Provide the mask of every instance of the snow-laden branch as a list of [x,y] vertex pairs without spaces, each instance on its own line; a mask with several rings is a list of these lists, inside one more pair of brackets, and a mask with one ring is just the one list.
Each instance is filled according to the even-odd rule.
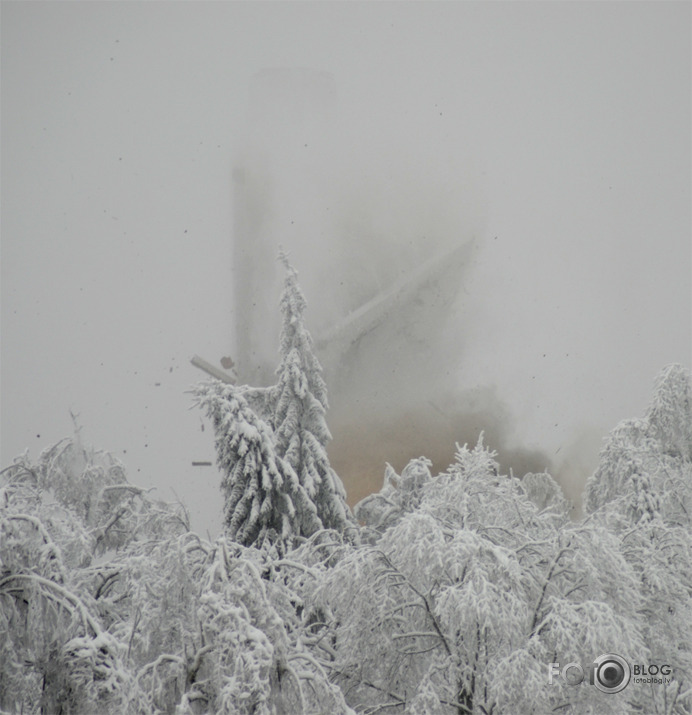
[[67,576],[60,551],[48,532],[39,518],[26,514],[11,514],[3,518],[9,521],[22,521],[28,523],[34,527],[39,534],[41,538],[48,548],[53,559],[58,568],[60,578],[64,581]]
[[298,562],[287,559],[279,559],[271,563],[276,566],[285,566],[289,567],[294,568],[310,575],[314,578],[317,578],[317,574],[316,574],[314,569]]
[[136,675],[136,679],[138,680],[146,674],[150,670],[154,672],[158,669],[158,667],[165,663],[172,663],[181,667],[181,668],[185,666],[185,662],[183,658],[179,656],[171,654],[161,654],[153,661],[144,665],[143,667],[139,669]]
[[96,621],[92,618],[83,602],[75,595],[65,588],[54,582],[44,578],[36,574],[13,574],[0,580],[0,591],[4,590],[8,591],[7,584],[16,581],[26,581],[35,583],[42,587],[42,593],[46,596],[65,608],[68,612],[73,613],[77,610],[81,618],[85,630],[90,629],[94,636],[99,636],[102,632]]
[[427,598],[424,594],[420,592],[400,570],[396,568],[387,555],[381,550],[375,549],[374,551],[382,558],[392,571],[403,579],[400,585],[405,585],[413,591],[422,601],[426,611],[438,636],[439,636],[448,655],[452,655],[451,649],[443,633],[439,623]]
[[438,638],[440,637],[438,632],[417,632],[413,631],[411,632],[398,634],[394,634],[390,637],[394,640],[406,638],[425,637],[433,637]]
[[[534,610],[530,631],[530,638],[536,633],[536,626],[545,597],[548,585],[549,585],[554,575],[559,561],[569,548],[569,544],[562,548],[554,558],[544,582],[538,602]],[[560,569],[559,573],[564,572],[564,569]]]

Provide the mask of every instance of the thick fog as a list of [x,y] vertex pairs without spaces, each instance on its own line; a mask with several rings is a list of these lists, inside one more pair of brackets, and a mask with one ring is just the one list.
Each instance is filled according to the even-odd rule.
[[217,471],[191,462],[213,460],[213,437],[185,391],[205,375],[188,362],[196,353],[217,366],[229,356],[241,381],[269,384],[277,358],[281,269],[275,255],[281,245],[297,270],[308,303],[307,318],[330,390],[331,459],[353,503],[380,486],[386,461],[399,471],[411,457],[426,455],[442,470],[452,458],[456,443],[475,442],[482,430],[506,472],[551,471],[575,501],[597,458],[603,436],[620,420],[644,412],[655,374],[670,361],[692,365],[690,6],[684,3],[4,3],[2,7],[2,466],[27,447],[33,454],[72,431],[74,413],[85,441],[121,457],[132,481],[188,504],[195,529],[215,531],[220,523]]

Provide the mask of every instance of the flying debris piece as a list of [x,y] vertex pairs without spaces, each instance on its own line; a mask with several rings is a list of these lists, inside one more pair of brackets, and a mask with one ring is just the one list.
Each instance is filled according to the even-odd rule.
[[200,357],[196,355],[191,359],[191,363],[196,367],[206,372],[210,375],[228,384],[235,384],[235,379],[231,376],[221,370]]
[[232,370],[235,366],[234,362],[230,356],[225,356],[220,359],[220,363],[223,368],[227,370]]
[[212,466],[212,462],[210,461],[192,461],[192,466]]

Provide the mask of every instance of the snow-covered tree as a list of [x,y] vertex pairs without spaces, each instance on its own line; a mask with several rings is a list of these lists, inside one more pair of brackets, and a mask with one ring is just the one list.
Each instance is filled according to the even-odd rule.
[[656,381],[652,402],[644,418],[624,420],[608,436],[597,470],[586,483],[584,498],[585,511],[588,515],[601,509],[622,513],[629,512],[629,518],[635,523],[641,518],[651,518],[658,513],[669,523],[691,525],[692,503],[692,381],[688,372],[679,365],[671,365],[664,369]]
[[[599,713],[606,707],[627,711],[632,694],[605,695],[596,689],[547,683],[547,664],[556,660],[588,662],[605,649],[639,655],[645,652],[637,608],[640,603],[635,573],[619,551],[619,540],[605,530],[570,524],[564,509],[536,508],[520,481],[499,474],[495,455],[480,443],[473,449],[459,448],[455,462],[446,472],[434,478],[425,473],[426,464],[417,459],[409,472],[408,490],[390,480],[386,486],[389,508],[379,526],[382,535],[373,545],[353,550],[325,573],[317,594],[323,612],[329,615],[336,648],[332,671],[352,707],[360,711],[387,707],[390,712],[472,713],[557,711]],[[417,492],[415,499],[408,504],[403,496]],[[551,502],[561,504],[560,494],[552,494]]]
[[620,423],[610,434],[601,455],[599,466],[586,485],[584,503],[589,523],[602,525],[621,542],[621,552],[637,576],[643,623],[643,637],[652,661],[672,665],[671,683],[652,689],[637,704],[647,711],[659,713],[688,712],[692,704],[692,520],[692,385],[689,374],[678,364],[664,369],[656,380],[652,402],[644,417]]
[[[322,574],[346,547],[339,532],[320,530],[291,552],[290,541],[265,541],[261,547],[245,547],[225,535],[212,545],[189,530],[184,511],[156,502],[127,481],[123,466],[107,454],[84,449],[78,440],[67,440],[44,452],[35,464],[25,457],[0,474],[0,711],[4,713],[168,713],[180,715],[307,712],[351,713],[339,689],[329,680],[329,668],[318,660],[331,649],[320,633],[323,619],[311,605],[312,595]],[[118,525],[121,519],[128,529],[121,531]]]
[[311,643],[315,638],[303,615],[302,602],[294,587],[301,578],[311,580],[319,575],[319,567],[302,561],[322,543],[317,534],[314,539],[295,553],[296,561],[289,557],[281,558],[274,545],[264,544],[262,548],[244,547],[224,537],[215,542],[209,565],[204,574],[198,608],[200,642],[205,645],[194,680],[181,702],[180,715],[198,712],[232,715],[279,715],[283,713],[330,713],[344,715],[351,713],[339,689],[330,682],[327,670],[311,655]]
[[[123,594],[120,588],[133,545],[157,539],[163,542],[186,531],[184,513],[149,499],[144,491],[127,482],[123,466],[109,454],[83,448],[78,435],[45,450],[34,464],[25,456],[3,471],[0,481],[0,674],[0,710],[54,713],[124,713],[137,691],[133,668],[137,660],[131,648],[138,638],[130,618],[136,607],[141,613],[149,609],[131,591]],[[142,570],[164,580],[166,574],[150,566]]]
[[561,488],[549,473],[544,472],[542,473],[532,473],[530,472],[525,474],[521,481],[524,491],[528,497],[537,507],[541,511],[547,510],[553,512],[558,515],[566,516],[569,512],[571,508],[569,501],[565,498]]
[[391,465],[386,465],[383,485],[380,491],[366,497],[355,506],[354,511],[357,518],[370,532],[369,539],[376,538],[388,528],[392,526],[407,513],[418,507],[423,495],[423,488],[431,478],[430,468],[433,463],[426,458],[422,457],[410,461],[402,471],[401,475],[397,474]]
[[322,368],[312,349],[312,339],[304,323],[305,299],[298,284],[296,271],[289,263],[286,255],[280,256],[286,268],[286,277],[280,305],[283,320],[280,341],[280,364],[277,370],[278,382],[275,388],[275,408],[272,421],[277,454],[288,462],[317,508],[317,513],[325,528],[343,529],[349,524],[353,525],[353,520],[346,502],[346,494],[341,480],[330,466],[326,446],[331,437],[326,421],[327,399],[327,388],[322,376]]
[[277,453],[271,429],[249,406],[240,388],[215,381],[199,385],[195,392],[198,404],[204,408],[212,422],[216,437],[217,463],[223,474],[221,487],[224,494],[224,518],[227,535],[239,543],[246,545],[279,538],[289,541],[295,537],[309,536],[322,526],[314,504],[290,464]]
[[[214,382],[197,387],[196,398],[213,421],[225,502],[226,531],[213,544],[192,533],[184,509],[159,502],[128,481],[122,464],[108,454],[83,448],[79,438],[61,441],[31,462],[26,454],[0,473],[0,713],[222,715],[302,713],[436,715],[628,712],[683,715],[692,709],[692,427],[689,374],[677,365],[666,369],[657,381],[652,404],[642,419],[623,421],[610,435],[586,491],[586,517],[573,523],[559,485],[547,474],[529,474],[520,480],[500,474],[495,452],[482,445],[458,447],[453,465],[434,477],[427,458],[414,459],[398,474],[388,465],[382,489],[355,507],[365,538],[353,538],[342,522],[325,529],[316,505],[330,501],[316,488],[329,466],[319,457],[326,443],[326,397],[299,358],[301,339],[287,340],[277,387],[236,387]],[[616,695],[547,678],[550,662],[588,664],[603,652],[619,653],[632,663],[671,665],[670,682],[649,687],[634,683]],[[286,311],[289,326],[302,325],[302,306],[291,279],[285,297],[297,304]],[[295,467],[288,458],[313,455]]]
[[646,414],[652,433],[659,441],[662,451],[666,454],[686,460],[692,460],[692,380],[688,371],[680,364],[672,364],[663,369],[656,380],[652,402]]

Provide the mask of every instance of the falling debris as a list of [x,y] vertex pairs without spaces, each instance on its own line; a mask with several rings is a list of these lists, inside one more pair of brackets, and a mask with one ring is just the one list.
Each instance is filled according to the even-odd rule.
[[235,379],[231,376],[209,363],[200,357],[196,355],[191,359],[191,363],[196,367],[206,372],[210,375],[228,384],[235,384]]
[[192,466],[212,466],[212,462],[210,461],[192,461]]

